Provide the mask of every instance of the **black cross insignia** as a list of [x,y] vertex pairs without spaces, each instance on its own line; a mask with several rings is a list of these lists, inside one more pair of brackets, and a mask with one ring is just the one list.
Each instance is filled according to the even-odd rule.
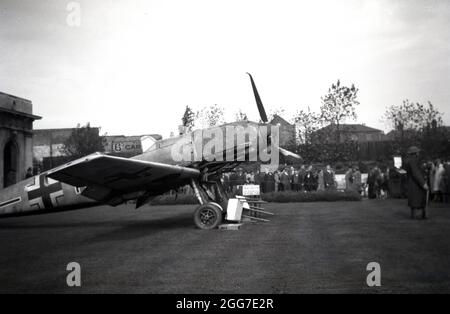
[[60,182],[56,182],[52,184],[48,185],[45,179],[45,175],[40,175],[39,178],[39,188],[35,190],[28,191],[28,199],[31,200],[41,197],[45,209],[49,208],[53,208],[53,203],[52,205],[50,194],[58,191],[62,190],[62,186]]

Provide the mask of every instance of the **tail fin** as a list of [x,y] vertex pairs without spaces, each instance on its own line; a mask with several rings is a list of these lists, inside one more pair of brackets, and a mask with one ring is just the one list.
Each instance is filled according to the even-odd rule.
[[140,138],[141,142],[142,151],[145,152],[151,147],[153,146],[153,145],[156,141],[156,139],[151,136],[147,135],[143,136]]

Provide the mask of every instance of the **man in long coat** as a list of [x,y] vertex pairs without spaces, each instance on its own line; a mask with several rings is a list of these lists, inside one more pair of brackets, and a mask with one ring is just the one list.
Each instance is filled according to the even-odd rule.
[[305,191],[309,192],[311,191],[315,191],[317,188],[317,183],[315,175],[313,171],[313,167],[311,166],[309,166],[307,172],[305,173],[304,182]]
[[331,167],[330,165],[327,165],[325,170],[323,173],[324,185],[326,190],[330,190],[335,189],[335,179],[334,172]]
[[298,172],[299,178],[299,189],[301,192],[304,188],[304,179],[306,172],[305,167],[306,166],[302,165],[299,170]]
[[284,169],[280,176],[281,186],[282,184],[283,190],[284,191],[290,191],[291,185],[290,176],[287,170],[288,169]]
[[426,210],[425,212],[428,186],[422,173],[420,167],[418,159],[420,149],[415,146],[411,146],[407,151],[408,157],[405,168],[406,168],[408,179],[408,204],[411,209],[411,218],[415,218],[414,214],[415,210],[422,210],[422,218],[425,219],[426,217]]
[[272,172],[268,172],[268,173],[265,178],[266,187],[265,190],[266,193],[274,192],[275,190],[275,183],[274,174]]

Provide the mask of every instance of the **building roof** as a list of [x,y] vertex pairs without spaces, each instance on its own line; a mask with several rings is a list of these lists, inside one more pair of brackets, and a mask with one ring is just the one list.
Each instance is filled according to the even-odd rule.
[[[386,134],[387,137],[390,138],[400,137],[401,135],[401,131],[397,130],[392,130],[387,133]],[[413,130],[408,130],[408,129],[403,131],[403,134],[413,134],[416,132]]]
[[30,103],[31,103],[31,101],[27,99],[13,95],[7,93],[1,92],[0,91],[0,95],[5,96],[9,98],[13,98],[17,100],[24,101]]
[[276,114],[274,114],[272,120],[270,122],[272,125],[275,121],[275,123],[280,123],[291,126],[295,126],[294,125],[290,123],[280,116]]
[[[377,133],[382,132],[381,130],[366,126],[362,124],[340,124],[340,131],[342,132],[355,133]],[[337,129],[336,125],[332,124],[329,125],[324,127],[319,130],[332,129]]]
[[12,95],[6,93],[0,92],[0,111],[6,113],[13,115],[29,118],[35,120],[42,118],[39,116],[33,115],[32,110],[32,101]]
[[42,117],[27,113],[15,110],[13,110],[5,108],[0,107],[0,112],[8,113],[9,114],[23,117],[28,118],[35,120],[38,120],[42,118]]

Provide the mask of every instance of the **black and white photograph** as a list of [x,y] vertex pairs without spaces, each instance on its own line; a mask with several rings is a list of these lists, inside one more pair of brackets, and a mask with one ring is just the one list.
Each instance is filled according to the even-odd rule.
[[169,310],[199,311],[258,310],[272,311],[283,307],[279,295],[321,294],[450,294],[450,1],[444,0],[85,0],[0,0],[0,294],[140,294],[173,296],[162,306]]

